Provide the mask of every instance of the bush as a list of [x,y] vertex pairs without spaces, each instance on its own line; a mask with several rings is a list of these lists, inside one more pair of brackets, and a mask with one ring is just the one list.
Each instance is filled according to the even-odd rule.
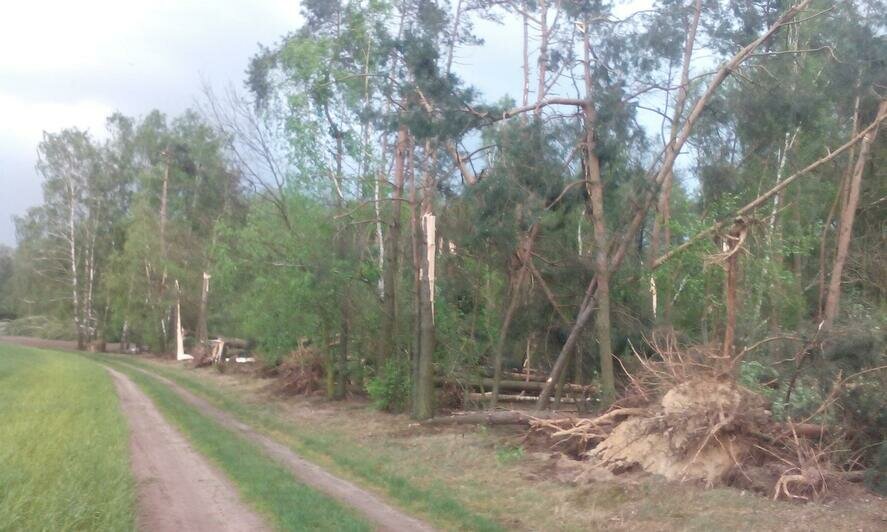
[[377,373],[366,383],[366,389],[375,407],[381,410],[391,412],[402,412],[408,407],[410,395],[410,373],[408,365],[401,361],[392,359],[387,361]]
[[5,324],[3,334],[11,336],[21,336],[39,338],[51,340],[74,340],[77,338],[76,331],[72,323],[67,320],[63,321],[52,317],[38,315],[25,317],[10,321]]

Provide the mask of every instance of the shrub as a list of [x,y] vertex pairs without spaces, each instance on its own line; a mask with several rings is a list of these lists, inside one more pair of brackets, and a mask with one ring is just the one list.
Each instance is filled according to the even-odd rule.
[[375,407],[381,410],[392,412],[401,412],[405,410],[409,402],[410,394],[410,374],[408,365],[400,360],[389,359],[366,384],[366,389]]
[[4,335],[32,337],[53,340],[74,340],[77,338],[76,331],[72,323],[67,320],[63,321],[52,317],[39,315],[25,317],[10,321],[4,325]]

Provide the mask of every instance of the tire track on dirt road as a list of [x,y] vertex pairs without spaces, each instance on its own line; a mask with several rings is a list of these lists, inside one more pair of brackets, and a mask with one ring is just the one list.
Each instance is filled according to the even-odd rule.
[[130,446],[132,471],[137,483],[137,529],[151,532],[196,531],[265,531],[270,529],[261,518],[242,502],[233,484],[192,447],[183,435],[166,421],[151,400],[124,374],[106,367],[111,375],[130,430]]
[[144,373],[166,385],[187,403],[226,428],[235,432],[257,445],[269,456],[289,469],[296,479],[308,486],[315,489],[352,508],[373,524],[376,530],[396,532],[416,531],[429,532],[434,530],[430,525],[408,515],[385,502],[379,497],[363,489],[348,481],[335,476],[313,463],[306,460],[298,455],[288,447],[258,432],[250,426],[241,422],[231,415],[192,393],[173,381],[150,371],[127,364],[131,369]]

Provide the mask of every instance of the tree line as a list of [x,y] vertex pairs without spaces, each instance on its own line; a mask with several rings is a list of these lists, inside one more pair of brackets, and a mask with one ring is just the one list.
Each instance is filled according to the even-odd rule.
[[[331,398],[366,387],[389,409],[406,408],[419,420],[434,416],[436,382],[492,377],[490,406],[496,407],[505,373],[522,367],[545,375],[537,406],[548,409],[566,382],[594,386],[597,405],[612,403],[634,355],[657,330],[674,330],[685,343],[716,345],[727,358],[755,345],[735,373],[762,383],[772,373],[787,404],[793,389],[816,395],[829,379],[805,381],[804,369],[878,366],[885,309],[885,143],[877,139],[879,123],[887,116],[883,2],[657,0],[648,9],[584,0],[312,0],[302,2],[304,24],[254,55],[247,69],[244,91],[205,92],[199,108],[171,119],[156,111],[139,118],[111,115],[101,140],[78,128],[45,134],[38,148],[44,201],[15,220],[18,246],[4,255],[2,303],[13,316],[45,315],[68,321],[81,348],[98,341],[135,342],[167,353],[174,338],[175,308],[201,347],[212,333],[253,339],[264,363],[272,367],[309,339],[324,355]],[[499,22],[521,30],[512,45],[521,51],[521,82],[504,95],[482,94],[458,74],[460,58],[483,53],[484,31]],[[855,326],[855,344],[833,340]]]

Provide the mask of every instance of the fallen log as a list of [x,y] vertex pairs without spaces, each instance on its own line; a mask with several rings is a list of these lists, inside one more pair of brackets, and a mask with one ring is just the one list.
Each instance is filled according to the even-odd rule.
[[[546,383],[537,381],[501,380],[499,386],[501,390],[511,390],[541,392]],[[467,379],[463,381],[459,381],[451,379],[435,379],[435,384],[439,386],[446,384],[450,384],[458,386],[469,386],[480,387],[486,389],[492,389],[494,379],[490,378],[484,378],[482,379]],[[564,384],[564,390],[573,393],[581,393],[590,391],[594,389],[592,386],[584,386],[573,384]]]
[[508,411],[500,411],[478,412],[460,414],[444,417],[436,417],[420,423],[425,426],[453,426],[462,425],[481,424],[493,426],[496,425],[529,425],[531,421],[539,419],[554,419],[562,417],[568,417],[556,412],[526,412],[512,410]]
[[245,339],[229,337],[218,336],[214,338],[223,342],[229,347],[240,349],[248,349],[250,346],[250,342]]
[[524,382],[528,381],[535,382],[544,382],[547,380],[547,376],[540,373],[525,373],[509,371],[507,372],[503,372],[503,376],[513,380],[519,380]]
[[[522,402],[533,403],[538,400],[538,396],[506,394],[499,394],[498,400],[502,402]],[[490,399],[492,396],[492,392],[487,392],[483,393],[477,392],[470,392],[466,395],[469,400],[482,401]],[[569,397],[561,397],[561,403],[568,404],[574,404],[577,402],[575,398]]]

